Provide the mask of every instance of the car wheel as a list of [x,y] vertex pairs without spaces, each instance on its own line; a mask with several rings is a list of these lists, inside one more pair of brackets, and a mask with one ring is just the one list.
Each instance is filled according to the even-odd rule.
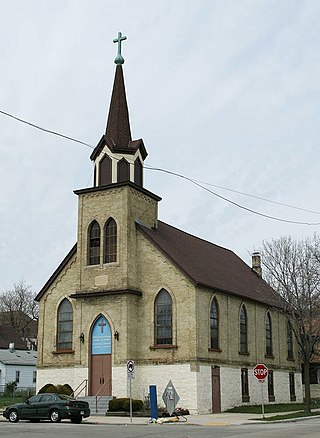
[[60,422],[61,420],[61,415],[59,410],[57,409],[52,409],[50,413],[50,421],[53,422]]
[[19,420],[19,418],[17,410],[13,409],[9,412],[8,418],[10,422],[18,422]]
[[76,424],[80,424],[82,421],[82,416],[73,416],[75,417],[71,417],[71,422]]

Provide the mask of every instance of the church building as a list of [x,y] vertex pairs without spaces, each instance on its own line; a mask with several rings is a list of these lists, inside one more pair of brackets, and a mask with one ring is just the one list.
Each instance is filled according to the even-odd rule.
[[193,413],[219,412],[237,405],[261,403],[261,384],[252,373],[255,364],[264,363],[270,371],[265,384],[265,402],[286,402],[303,400],[298,351],[290,324],[281,311],[281,299],[261,278],[260,255],[254,254],[251,268],[231,251],[187,233],[158,219],[158,205],[161,198],[144,187],[144,167],[147,151],[142,139],[132,140],[124,80],[121,44],[124,38],[119,32],[114,82],[105,132],[90,156],[95,168],[93,186],[74,191],[78,198],[78,222],[77,241],[35,298],[40,304],[38,335],[37,390],[48,383],[69,384],[75,390],[92,395],[128,396],[127,361],[134,360],[133,398],[142,399],[148,395],[149,385],[156,385],[160,405],[164,391],[170,379],[180,397],[179,405]]

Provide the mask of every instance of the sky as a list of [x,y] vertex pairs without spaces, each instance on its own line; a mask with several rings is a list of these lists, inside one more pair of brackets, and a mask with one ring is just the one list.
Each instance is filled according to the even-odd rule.
[[[133,139],[142,138],[149,154],[145,165],[170,171],[204,183],[204,187],[248,209],[283,220],[303,223],[288,223],[258,215],[234,205],[185,179],[164,172],[144,169],[144,187],[162,197],[159,207],[159,219],[185,231],[232,250],[250,266],[252,252],[259,249],[262,241],[290,235],[299,240],[320,231],[319,183],[320,165],[319,139],[320,135],[320,2],[299,0],[56,0],[52,2],[41,0],[0,0],[0,110],[40,126],[96,146],[105,130],[115,68],[116,45],[112,42],[120,30],[127,38],[122,48],[127,96]],[[13,284],[23,280],[37,293],[77,240],[77,197],[72,191],[92,186],[93,170],[89,147],[35,129],[0,113],[0,292],[13,288]],[[302,209],[284,207],[281,203]]]

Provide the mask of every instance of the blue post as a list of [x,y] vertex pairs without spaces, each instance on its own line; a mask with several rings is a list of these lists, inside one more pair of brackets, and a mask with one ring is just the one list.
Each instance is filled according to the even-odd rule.
[[149,386],[150,398],[151,417],[153,419],[158,419],[157,400],[157,396],[156,387],[155,385],[151,385]]

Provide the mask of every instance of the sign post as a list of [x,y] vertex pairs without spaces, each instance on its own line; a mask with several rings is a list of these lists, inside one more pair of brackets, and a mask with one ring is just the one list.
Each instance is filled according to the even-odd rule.
[[268,376],[268,368],[263,364],[258,364],[254,367],[253,372],[254,376],[258,379],[261,384],[261,399],[262,411],[262,415],[263,419],[265,418],[264,407],[263,385],[263,384]]
[[134,379],[134,361],[132,360],[128,360],[127,363],[127,376],[129,380],[129,398],[130,416],[130,422],[132,422],[132,379]]

